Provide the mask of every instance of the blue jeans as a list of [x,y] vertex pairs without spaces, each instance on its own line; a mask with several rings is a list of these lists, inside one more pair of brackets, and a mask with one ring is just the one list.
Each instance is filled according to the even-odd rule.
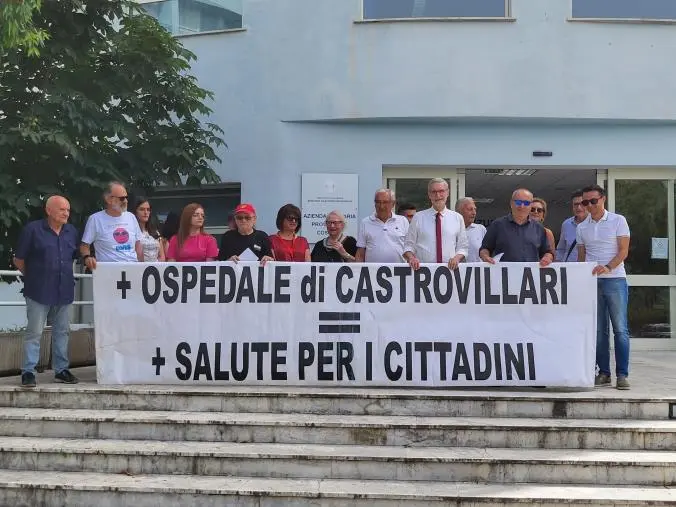
[[610,376],[609,321],[613,323],[614,343],[616,370],[616,375],[627,377],[629,372],[629,360],[630,346],[627,320],[628,300],[628,286],[625,278],[599,278],[597,282],[598,290],[596,362],[599,368],[599,373]]
[[71,305],[60,305],[54,306],[44,305],[26,297],[27,327],[23,344],[23,358],[22,373],[29,372],[35,374],[35,368],[39,360],[41,339],[48,317],[51,317],[52,333],[52,365],[55,373],[59,373],[69,368],[68,349],[70,326],[70,318],[69,311]]

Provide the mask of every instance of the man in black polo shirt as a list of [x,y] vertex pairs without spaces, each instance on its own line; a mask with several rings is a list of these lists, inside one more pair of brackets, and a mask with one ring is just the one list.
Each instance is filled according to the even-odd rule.
[[22,387],[32,388],[36,386],[35,368],[39,359],[41,337],[48,318],[51,317],[52,333],[52,353],[55,381],[70,384],[78,383],[78,379],[69,372],[68,346],[70,327],[69,313],[74,297],[74,288],[73,261],[77,254],[79,241],[77,230],[68,221],[70,210],[69,202],[62,196],[52,196],[47,201],[45,207],[47,218],[28,223],[22,230],[14,255],[13,261],[18,270],[22,272],[24,283],[23,293],[26,301],[27,325],[23,346]]
[[533,195],[529,190],[521,188],[514,191],[510,203],[511,213],[492,222],[483,239],[479,255],[482,261],[493,264],[497,262],[493,257],[501,253],[500,262],[539,262],[542,267],[549,265],[554,260],[554,254],[547,240],[544,228],[541,223],[530,220],[529,215],[533,199]]

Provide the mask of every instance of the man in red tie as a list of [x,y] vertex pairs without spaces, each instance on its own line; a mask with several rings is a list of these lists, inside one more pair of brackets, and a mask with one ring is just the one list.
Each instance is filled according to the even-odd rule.
[[446,180],[439,178],[434,178],[428,184],[428,196],[433,207],[416,213],[411,222],[404,245],[404,258],[414,270],[418,269],[421,263],[447,263],[450,269],[455,270],[458,265],[468,255],[468,240],[462,215],[447,208],[446,204],[449,196],[449,187]]

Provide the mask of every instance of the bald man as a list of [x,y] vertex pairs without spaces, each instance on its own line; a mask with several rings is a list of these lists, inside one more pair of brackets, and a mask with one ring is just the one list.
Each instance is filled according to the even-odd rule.
[[15,267],[23,273],[24,287],[23,292],[26,302],[27,324],[23,345],[23,358],[21,382],[23,387],[31,388],[36,386],[35,370],[40,354],[40,342],[48,316],[51,317],[52,334],[52,360],[56,381],[71,384],[77,383],[78,379],[69,372],[68,346],[70,327],[70,309],[74,299],[75,280],[73,274],[73,261],[78,255],[78,233],[74,226],[68,223],[70,212],[70,205],[67,199],[59,195],[48,198],[45,206],[46,218],[28,223],[21,232],[13,260]]
[[511,213],[492,222],[484,236],[479,254],[482,261],[492,264],[497,262],[494,256],[501,254],[501,262],[539,262],[542,267],[548,266],[554,260],[554,250],[547,237],[544,228],[540,222],[530,219],[530,209],[534,198],[532,192],[524,188],[514,190],[510,203]]

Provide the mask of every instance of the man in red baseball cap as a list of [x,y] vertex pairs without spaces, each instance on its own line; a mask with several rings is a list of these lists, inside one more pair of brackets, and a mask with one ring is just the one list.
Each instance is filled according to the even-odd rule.
[[[223,234],[219,254],[219,260],[224,260],[237,262],[241,260],[245,260],[252,256],[249,252],[254,254],[260,261],[265,262],[273,259],[269,238],[266,233],[255,229],[256,219],[256,211],[253,205],[246,203],[241,203],[234,209],[234,217],[236,226],[236,230],[230,230]],[[243,255],[243,259],[239,258]]]

